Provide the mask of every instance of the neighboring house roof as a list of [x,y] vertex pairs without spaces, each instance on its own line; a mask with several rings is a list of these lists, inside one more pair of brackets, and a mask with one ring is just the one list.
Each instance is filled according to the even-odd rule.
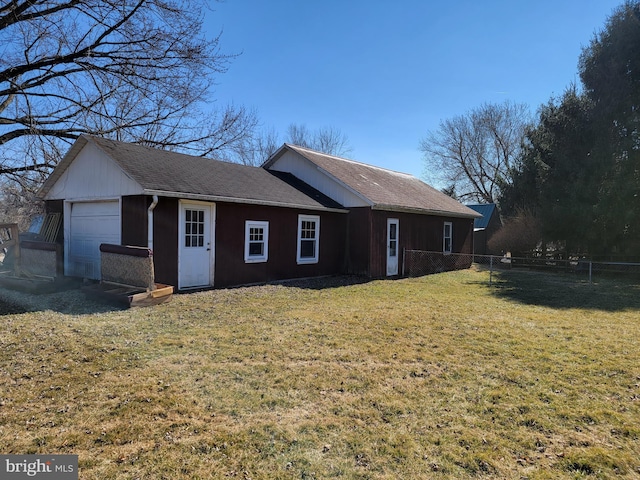
[[287,151],[295,152],[316,166],[335,181],[345,186],[354,192],[370,204],[372,208],[384,210],[394,210],[473,218],[479,216],[476,212],[463,205],[454,199],[437,190],[411,175],[390,170],[322,153],[295,145],[285,144],[262,166],[268,169]]
[[481,230],[487,228],[492,216],[496,210],[496,204],[490,203],[492,204],[475,204],[467,205],[469,208],[477,212],[483,216],[475,219],[474,222],[474,230]]
[[88,142],[92,143],[110,157],[127,175],[141,186],[144,194],[217,201],[293,207],[297,208],[344,211],[343,207],[325,195],[291,176],[276,175],[260,167],[253,167],[184,154],[87,135],[82,135],[74,144],[42,187],[40,195],[44,197]]

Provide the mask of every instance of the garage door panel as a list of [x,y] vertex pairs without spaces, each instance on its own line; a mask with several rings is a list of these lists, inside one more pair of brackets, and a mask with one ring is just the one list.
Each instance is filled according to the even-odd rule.
[[76,217],[85,217],[108,216],[119,216],[119,202],[115,201],[110,201],[108,202],[84,202],[74,203],[72,207],[72,215]]
[[71,215],[69,250],[68,266],[69,270],[68,275],[100,280],[100,254],[99,247],[101,243],[107,243],[120,244],[120,226],[119,203],[115,202],[96,202],[76,203],[72,204]]

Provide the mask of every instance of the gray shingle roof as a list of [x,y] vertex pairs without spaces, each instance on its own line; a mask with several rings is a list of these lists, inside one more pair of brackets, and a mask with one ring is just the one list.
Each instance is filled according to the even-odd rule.
[[294,145],[286,144],[284,148],[294,151],[319,167],[327,173],[373,203],[374,208],[394,210],[396,209],[423,212],[433,214],[473,218],[479,216],[476,212],[411,175],[393,171],[322,153]]
[[[209,199],[216,201],[226,201],[292,207],[310,209],[342,209],[340,205],[316,191],[317,195],[309,195],[262,168],[248,166],[205,158],[92,136],[84,135],[77,141],[82,145],[88,141],[93,143],[119,165],[122,170],[142,187],[146,193],[178,197]],[[59,177],[75,156],[73,147],[58,167],[61,171],[52,176],[52,181]],[[45,192],[52,184],[44,186]]]

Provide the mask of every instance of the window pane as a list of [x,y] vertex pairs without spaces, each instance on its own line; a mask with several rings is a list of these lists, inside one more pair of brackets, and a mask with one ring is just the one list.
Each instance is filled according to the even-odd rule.
[[397,242],[395,241],[391,241],[390,244],[390,255],[391,257],[395,257],[397,254]]
[[301,238],[306,239],[314,239],[315,237],[315,232],[316,226],[314,221],[302,221],[301,224]]
[[317,263],[319,249],[320,217],[313,215],[298,215],[298,222],[297,249],[296,257],[299,264],[304,264]]
[[250,228],[250,241],[263,241],[264,237],[264,233],[263,228]]
[[302,240],[301,243],[300,256],[303,258],[311,258],[315,257],[315,240]]
[[263,256],[264,254],[264,244],[260,242],[251,242],[249,245],[249,255],[252,256]]
[[204,246],[205,226],[205,210],[199,210],[185,209],[184,225],[185,241],[185,247],[200,247]]

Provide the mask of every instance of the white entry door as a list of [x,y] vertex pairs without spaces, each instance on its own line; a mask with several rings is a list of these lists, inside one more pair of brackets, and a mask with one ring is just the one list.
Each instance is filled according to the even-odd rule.
[[212,285],[212,262],[213,256],[212,233],[212,212],[215,207],[211,204],[180,202],[179,252],[179,289],[209,286]]
[[387,276],[393,276],[398,274],[398,249],[399,219],[388,218],[387,221]]

